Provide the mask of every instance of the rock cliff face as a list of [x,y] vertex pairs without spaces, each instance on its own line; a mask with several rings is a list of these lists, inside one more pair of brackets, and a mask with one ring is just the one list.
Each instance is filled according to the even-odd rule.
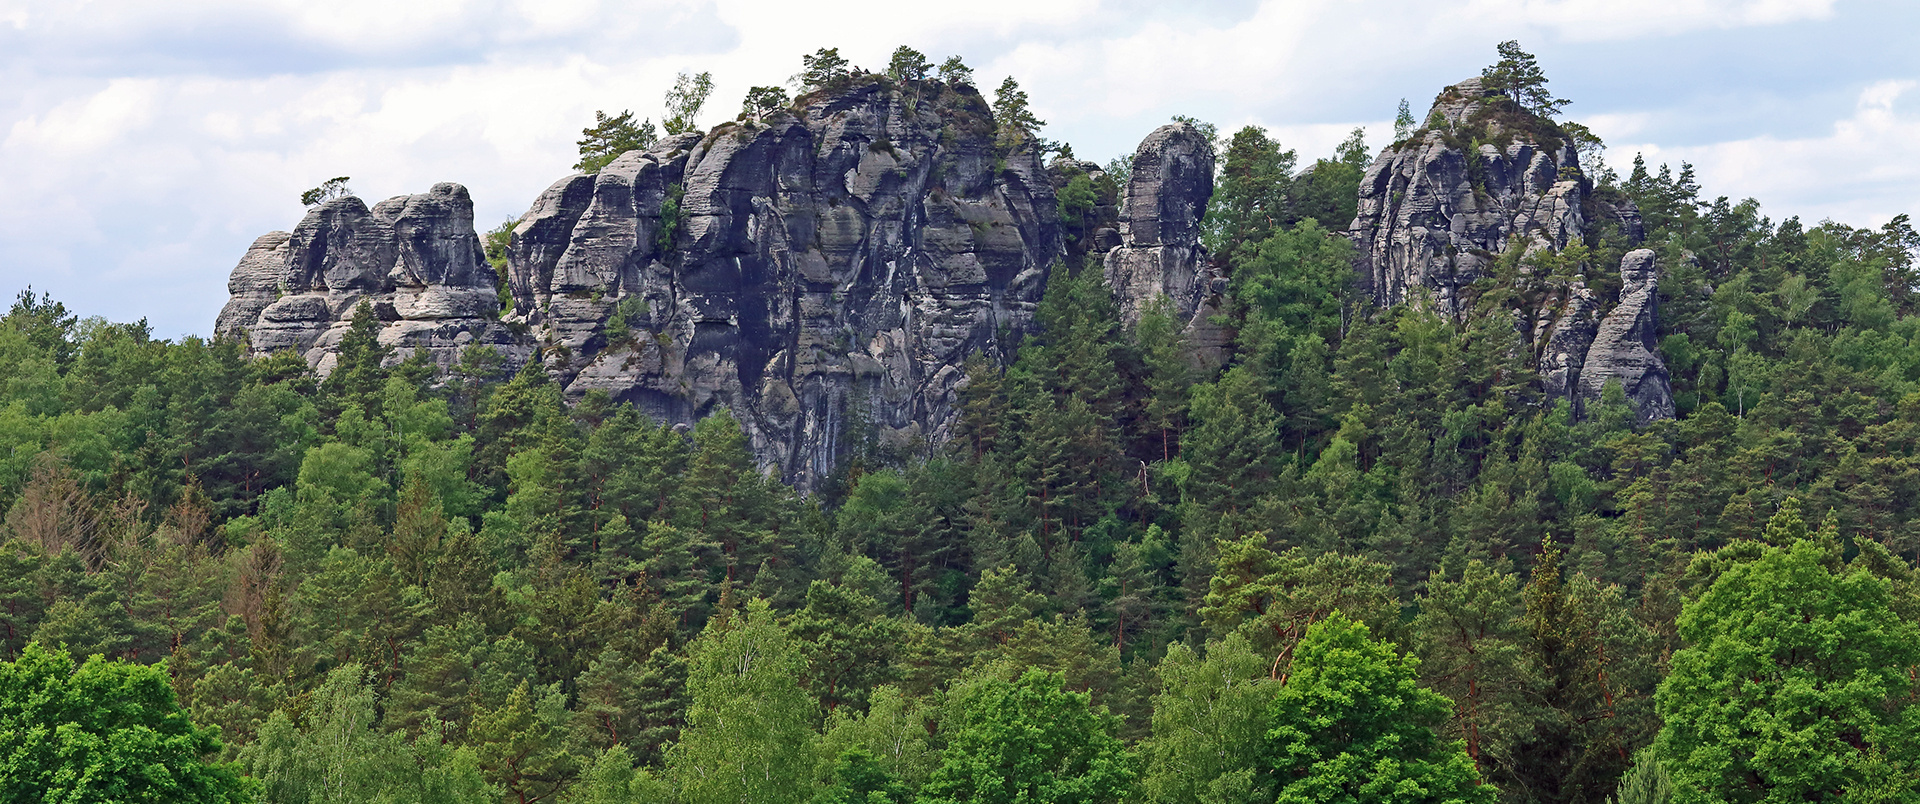
[[493,346],[511,359],[524,360],[530,349],[500,322],[495,273],[483,260],[479,238],[474,234],[472,204],[465,187],[443,182],[426,193],[387,199],[370,209],[355,196],[336,199],[312,209],[291,233],[273,232],[258,238],[233,271],[228,287],[233,295],[216,322],[217,337],[244,337],[255,354],[292,348],[322,372],[330,371],[338,344],[359,304],[368,303],[382,324],[379,341],[396,349],[394,360],[404,360],[420,349],[442,367],[451,365],[465,347],[474,342]]
[[1658,353],[1655,337],[1657,329],[1658,275],[1655,251],[1640,248],[1625,255],[1620,266],[1622,285],[1618,302],[1601,322],[1584,358],[1584,366],[1579,377],[1581,395],[1589,399],[1598,399],[1609,381],[1619,381],[1641,422],[1675,417],[1675,408],[1671,393],[1669,373]]
[[[1649,295],[1627,340],[1640,337],[1647,346],[1644,356],[1627,356],[1625,341],[1601,347],[1615,319],[1579,275],[1533,276],[1553,261],[1543,258],[1595,238],[1599,225],[1609,224],[1632,245],[1644,237],[1640,216],[1629,200],[1594,197],[1591,182],[1582,174],[1571,138],[1547,120],[1528,114],[1475,78],[1446,87],[1436,99],[1423,128],[1385,149],[1364,174],[1359,191],[1358,213],[1349,231],[1357,246],[1356,267],[1363,287],[1380,306],[1421,302],[1452,318],[1466,315],[1472,302],[1466,287],[1493,272],[1503,257],[1513,260],[1514,280],[1530,289],[1516,315],[1516,327],[1527,336],[1545,392],[1579,406],[1598,397],[1606,378],[1617,378],[1639,394],[1629,393],[1642,419],[1673,416],[1672,396],[1650,341],[1657,324]],[[1646,252],[1646,285],[1652,285],[1651,252]],[[1629,304],[1625,290],[1618,306]]]
[[1200,363],[1218,366],[1224,359],[1225,334],[1210,322],[1226,288],[1226,278],[1214,270],[1200,241],[1200,224],[1214,187],[1215,154],[1211,142],[1192,125],[1182,122],[1159,127],[1140,144],[1131,160],[1131,175],[1120,200],[1118,246],[1107,252],[1104,261],[1105,278],[1114,295],[1124,324],[1132,327],[1153,301],[1162,296],[1168,298],[1179,321],[1185,322],[1186,341]]
[[850,448],[875,443],[899,447],[946,438],[966,357],[978,351],[1003,360],[1029,327],[1049,269],[1063,254],[1053,187],[1031,147],[996,145],[996,126],[976,90],[928,81],[892,83],[868,76],[847,89],[815,97],[800,107],[624,154],[595,176],[567,176],[545,191],[515,227],[509,262],[516,320],[528,325],[546,363],[573,398],[599,389],[667,421],[690,422],[725,406],[740,420],[761,462],[803,489],[817,487]]
[[1510,248],[1560,250],[1580,238],[1586,226],[1581,207],[1587,186],[1571,143],[1560,139],[1542,144],[1538,133],[1515,124],[1534,122],[1523,112],[1503,116],[1504,96],[1487,91],[1476,77],[1446,88],[1436,100],[1424,129],[1384,150],[1362,177],[1356,221],[1350,227],[1359,249],[1358,266],[1362,283],[1380,306],[1403,303],[1426,291],[1437,308],[1453,317],[1463,312],[1459,289],[1486,274],[1498,257]]

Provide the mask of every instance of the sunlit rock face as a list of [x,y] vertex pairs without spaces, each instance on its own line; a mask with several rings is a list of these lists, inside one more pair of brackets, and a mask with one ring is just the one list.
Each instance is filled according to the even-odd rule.
[[216,336],[242,338],[255,354],[293,349],[323,374],[331,370],[339,344],[357,308],[365,303],[380,323],[379,342],[394,348],[393,361],[405,360],[420,352],[443,368],[454,364],[463,349],[475,344],[491,346],[510,359],[524,360],[532,349],[501,321],[496,275],[485,260],[474,228],[472,202],[464,186],[441,182],[422,194],[393,197],[368,208],[359,198],[347,196],[315,206],[291,232],[272,232],[257,239],[235,268],[228,283],[231,296],[216,323]]

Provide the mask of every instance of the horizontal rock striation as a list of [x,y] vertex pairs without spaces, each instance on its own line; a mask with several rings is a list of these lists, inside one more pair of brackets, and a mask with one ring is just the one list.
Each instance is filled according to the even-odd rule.
[[1123,324],[1132,327],[1156,299],[1165,298],[1183,328],[1187,346],[1201,365],[1217,366],[1224,362],[1226,334],[1210,321],[1219,311],[1227,280],[1215,270],[1200,243],[1201,222],[1214,188],[1215,152],[1207,137],[1190,123],[1180,122],[1160,127],[1143,140],[1132,157],[1130,177],[1122,195],[1119,209],[1118,246],[1104,254],[1104,277],[1115,296]]
[[903,448],[947,437],[966,358],[977,351],[1003,361],[1031,324],[1048,272],[1063,253],[1054,192],[1029,138],[1005,139],[976,89],[931,81],[892,82],[869,75],[840,90],[804,97],[796,109],[726,124],[703,136],[681,136],[619,157],[597,174],[565,177],[545,191],[514,228],[509,260],[515,320],[528,326],[547,365],[574,399],[598,389],[667,421],[691,422],[725,406],[741,422],[761,463],[803,489],[818,487],[850,449]]
[[1584,358],[1582,371],[1579,377],[1581,395],[1588,400],[1600,399],[1608,383],[1618,381],[1641,422],[1673,418],[1676,412],[1671,390],[1669,372],[1658,352],[1657,341],[1658,268],[1654,251],[1639,249],[1624,255],[1620,268],[1622,286],[1618,302],[1600,323]]
[[486,264],[474,229],[472,203],[465,187],[443,182],[425,193],[386,199],[370,209],[359,198],[347,196],[313,207],[291,233],[274,232],[257,239],[230,276],[231,297],[216,323],[216,336],[244,339],[254,354],[293,349],[323,374],[331,370],[338,345],[359,305],[367,304],[381,324],[379,342],[395,349],[390,361],[405,360],[420,351],[441,367],[451,366],[469,344],[493,346],[511,360],[524,361],[531,349],[499,320],[500,305],[495,272]]
[[[1615,317],[1579,273],[1589,266],[1556,265],[1553,257],[1572,246],[1599,242],[1603,227],[1634,245],[1644,237],[1644,226],[1632,202],[1616,194],[1597,194],[1580,167],[1572,138],[1549,120],[1531,115],[1476,78],[1450,85],[1437,96],[1423,128],[1385,149],[1366,171],[1359,187],[1358,212],[1348,231],[1356,245],[1356,268],[1361,286],[1379,306],[1420,302],[1456,320],[1469,314],[1474,303],[1472,284],[1505,266],[1519,296],[1515,325],[1526,337],[1543,389],[1550,397],[1568,400],[1577,410],[1598,397],[1606,378],[1636,379],[1650,370],[1639,357],[1626,357],[1624,342],[1599,347]],[[1643,420],[1674,415],[1664,379],[1649,380],[1634,403]],[[1641,313],[1648,345],[1657,325],[1650,302]],[[1598,356],[1603,362],[1595,372],[1588,364]],[[1547,276],[1549,266],[1563,273]],[[1618,305],[1629,304],[1624,291]]]

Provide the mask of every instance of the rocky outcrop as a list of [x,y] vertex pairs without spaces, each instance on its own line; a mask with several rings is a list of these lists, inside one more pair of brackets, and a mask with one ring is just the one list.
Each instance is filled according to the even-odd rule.
[[[1423,303],[1452,318],[1465,317],[1474,301],[1467,289],[1506,261],[1516,293],[1515,326],[1526,338],[1544,392],[1550,398],[1567,400],[1578,410],[1604,382],[1605,372],[1632,369],[1609,362],[1596,370],[1589,364],[1612,316],[1584,279],[1593,266],[1563,264],[1554,256],[1575,244],[1596,240],[1601,226],[1609,227],[1634,245],[1644,237],[1644,225],[1632,202],[1617,192],[1597,193],[1580,168],[1572,140],[1551,121],[1529,114],[1475,78],[1444,88],[1428,113],[1425,127],[1385,149],[1362,176],[1357,215],[1348,232],[1356,244],[1356,267],[1361,285],[1378,305]],[[1649,386],[1643,417],[1672,416],[1672,402]],[[1649,339],[1654,324],[1648,307]]]
[[1511,248],[1559,250],[1580,238],[1586,225],[1582,210],[1588,183],[1580,174],[1573,144],[1557,136],[1551,124],[1526,114],[1474,78],[1447,87],[1436,99],[1423,129],[1385,149],[1366,171],[1360,185],[1357,217],[1349,229],[1358,247],[1357,266],[1363,286],[1382,307],[1425,297],[1444,314],[1457,317],[1464,312],[1460,289],[1486,274],[1500,255]]
[[257,238],[231,273],[228,284],[230,298],[216,319],[215,334],[221,337],[238,337],[259,322],[261,312],[274,303],[284,293],[288,277],[286,269],[289,233],[275,230]]
[[1131,161],[1131,175],[1120,200],[1118,246],[1105,253],[1104,276],[1113,292],[1123,323],[1131,328],[1154,301],[1164,296],[1183,325],[1189,350],[1204,364],[1219,365],[1224,357],[1225,333],[1211,323],[1225,291],[1226,279],[1213,268],[1200,241],[1200,222],[1213,191],[1215,153],[1207,137],[1189,123],[1180,122],[1159,127],[1140,144]]
[[466,346],[477,343],[496,347],[511,359],[523,360],[530,350],[500,320],[495,274],[485,261],[473,225],[472,203],[464,186],[442,182],[423,194],[390,198],[370,208],[351,195],[313,207],[291,233],[270,233],[257,240],[235,269],[228,284],[233,295],[216,324],[217,336],[244,337],[254,354],[293,349],[323,374],[331,370],[337,346],[358,306],[365,302],[381,323],[380,342],[395,349],[390,361],[405,360],[420,350],[442,367],[451,365]]
[[1675,407],[1671,390],[1669,373],[1657,351],[1658,272],[1655,251],[1640,248],[1625,255],[1620,266],[1622,285],[1618,302],[1600,323],[1584,358],[1584,366],[1579,375],[1579,388],[1582,397],[1589,402],[1600,399],[1608,382],[1618,381],[1641,422],[1675,417]]
[[724,406],[740,421],[763,465],[804,489],[817,487],[853,448],[943,441],[952,420],[964,359],[977,351],[1002,361],[1030,326],[1050,266],[1063,255],[1053,188],[1031,147],[1001,145],[987,105],[974,88],[929,81],[890,82],[868,75],[843,90],[809,96],[799,107],[622,155],[596,175],[566,177],[545,191],[515,227],[509,257],[515,321],[527,325],[550,369],[574,399],[598,389],[666,421],[691,422]]

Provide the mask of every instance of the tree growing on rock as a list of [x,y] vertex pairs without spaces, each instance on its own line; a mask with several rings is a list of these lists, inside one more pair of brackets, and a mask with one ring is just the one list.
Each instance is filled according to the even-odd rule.
[[711,93],[713,85],[710,71],[693,75],[683,72],[677,75],[675,85],[665,94],[665,113],[662,126],[667,134],[676,135],[697,130],[696,119]]
[[924,54],[908,46],[902,45],[893,52],[887,70],[887,75],[896,80],[924,80],[928,75],[932,67]]
[[784,88],[776,86],[756,86],[749,89],[743,101],[742,114],[752,117],[761,117],[786,107],[789,102],[789,96]]
[[1010,146],[1023,142],[1037,140],[1036,132],[1047,124],[1032,113],[1027,93],[1020,89],[1018,82],[1009,75],[996,90],[992,108],[999,131],[999,139],[1002,144]]
[[954,55],[945,60],[939,67],[938,73],[939,79],[953,86],[973,84],[973,70],[965,64],[959,55]]
[[1483,82],[1487,88],[1503,91],[1524,110],[1548,119],[1556,116],[1570,101],[1556,98],[1546,88],[1548,81],[1533,54],[1525,52],[1514,39],[1496,45],[1501,60],[1483,70]]
[[316,187],[305,191],[301,194],[301,203],[306,206],[316,206],[338,198],[352,195],[352,191],[347,184],[351,177],[340,176],[326,180]]
[[802,56],[802,71],[793,77],[793,82],[804,92],[812,91],[834,87],[851,78],[852,72],[850,62],[840,55],[837,48],[821,48],[813,54]]
[[577,141],[580,159],[573,167],[577,170],[588,173],[596,173],[623,153],[651,146],[658,138],[657,130],[650,119],[634,123],[633,112],[624,110],[618,115],[609,117],[602,111],[595,111],[596,125],[582,130],[583,138]]

